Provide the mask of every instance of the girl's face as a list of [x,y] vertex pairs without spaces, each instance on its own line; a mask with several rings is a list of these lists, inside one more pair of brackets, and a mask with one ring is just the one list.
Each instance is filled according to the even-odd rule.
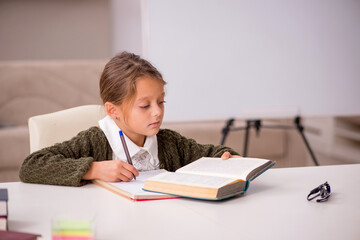
[[136,92],[133,103],[128,108],[126,112],[120,110],[120,120],[117,121],[120,128],[133,142],[139,146],[143,146],[145,142],[146,136],[152,136],[158,133],[159,130],[162,123],[164,112],[164,100],[165,94],[163,84],[159,82],[159,81],[148,76],[140,77],[136,82]]

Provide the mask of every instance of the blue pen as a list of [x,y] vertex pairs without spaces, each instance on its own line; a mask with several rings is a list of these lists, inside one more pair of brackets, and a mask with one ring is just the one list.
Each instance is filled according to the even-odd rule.
[[[120,129],[119,133],[120,137],[125,153],[127,160],[128,163],[132,165],[133,165],[128,149],[126,143],[124,136],[122,131]],[[136,176],[133,174],[134,179],[136,180]]]

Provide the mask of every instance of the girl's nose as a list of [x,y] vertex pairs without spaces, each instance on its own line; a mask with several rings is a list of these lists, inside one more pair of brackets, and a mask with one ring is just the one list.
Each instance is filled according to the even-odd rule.
[[163,110],[160,106],[156,105],[153,110],[153,116],[157,116],[156,117],[161,115],[163,111]]

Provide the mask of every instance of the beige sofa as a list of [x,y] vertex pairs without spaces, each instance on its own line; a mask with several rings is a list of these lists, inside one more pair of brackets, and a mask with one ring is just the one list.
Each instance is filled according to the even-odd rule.
[[102,61],[38,61],[36,62],[0,62],[0,182],[18,180],[18,170],[20,165],[24,159],[29,153],[29,136],[27,124],[28,118],[32,116],[56,111],[81,105],[90,104],[99,104],[98,81],[106,62]]
[[[18,170],[25,157],[30,153],[28,128],[27,123],[29,117],[57,111],[82,105],[95,104],[100,104],[98,89],[99,78],[106,61],[45,61],[43,62],[0,62],[0,155],[0,182],[9,181],[18,181]],[[264,129],[260,132],[260,137],[256,137],[253,130],[250,135],[249,156],[263,157],[277,161],[277,167],[294,166],[300,166],[307,165],[308,160],[304,144],[296,131],[291,131]],[[163,124],[163,128],[168,128],[179,131],[183,135],[194,139],[201,143],[219,144],[222,136],[221,131],[225,124],[226,119],[216,121],[186,122],[169,122]],[[225,144],[242,153],[244,131],[230,133]],[[292,119],[273,119],[266,121],[272,124],[277,123],[291,124]],[[238,120],[233,124],[237,126],[244,126],[244,120]]]

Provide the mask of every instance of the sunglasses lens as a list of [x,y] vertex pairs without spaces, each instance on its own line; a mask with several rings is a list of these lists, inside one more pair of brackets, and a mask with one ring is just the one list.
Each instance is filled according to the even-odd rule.
[[317,202],[324,202],[328,200],[330,196],[330,193],[329,195],[323,196],[322,195],[320,199],[317,199]]
[[[315,201],[319,202],[323,202],[328,200],[331,194],[331,191],[330,186],[326,181],[325,183],[321,185],[313,190],[312,190],[308,196],[308,199],[309,201],[315,198],[319,198],[318,197],[320,198]],[[318,194],[314,196],[315,192],[316,193],[319,192]]]

